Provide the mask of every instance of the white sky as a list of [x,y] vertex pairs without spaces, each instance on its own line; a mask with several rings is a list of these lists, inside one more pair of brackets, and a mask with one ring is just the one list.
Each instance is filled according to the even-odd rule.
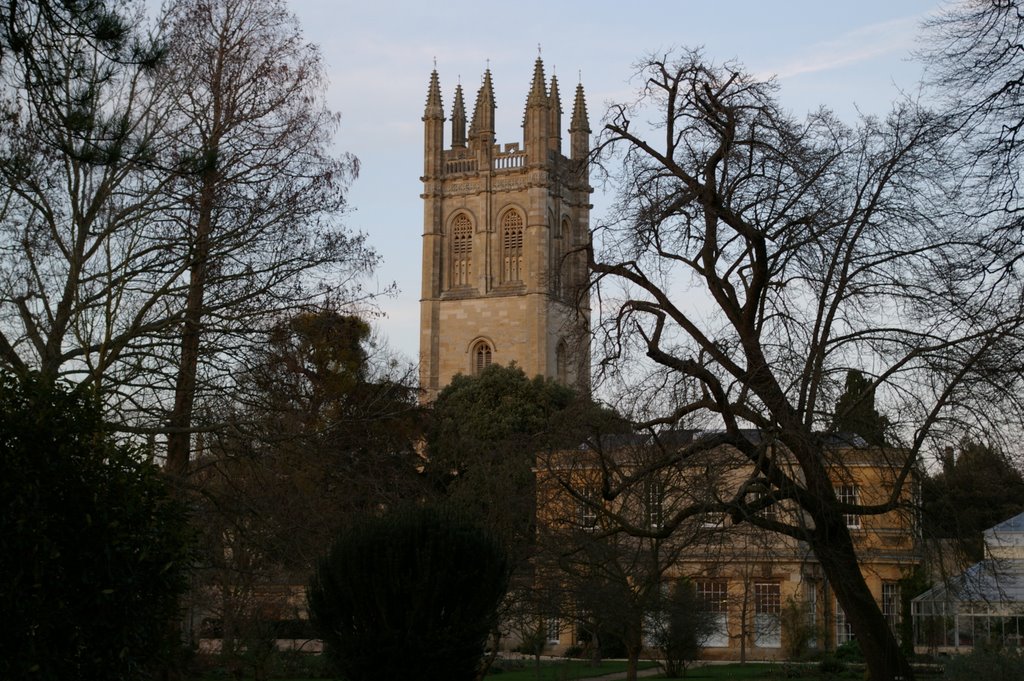
[[[450,113],[454,88],[461,76],[469,109],[489,59],[497,103],[497,142],[522,141],[521,118],[539,43],[547,77],[558,74],[566,128],[579,73],[585,88],[592,130],[598,130],[606,102],[630,98],[632,64],[646,54],[678,46],[703,46],[708,57],[716,62],[737,59],[755,74],[777,75],[782,103],[798,115],[826,104],[851,123],[859,111],[883,115],[900,92],[915,93],[922,68],[911,59],[921,20],[941,6],[940,0],[763,0],[634,2],[631,10],[623,0],[484,2],[289,0],[309,40],[320,45],[330,75],[329,106],[342,115],[337,147],[359,156],[362,172],[350,190],[348,225],[369,235],[370,242],[385,259],[371,287],[397,282],[401,294],[379,302],[385,317],[376,322],[394,348],[414,361],[417,357],[422,223],[422,116],[430,73],[436,57],[446,114]],[[607,200],[597,188],[591,220],[599,220]]]

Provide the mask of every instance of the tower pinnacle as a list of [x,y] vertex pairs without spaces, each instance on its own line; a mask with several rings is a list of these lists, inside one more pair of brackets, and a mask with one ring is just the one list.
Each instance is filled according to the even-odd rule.
[[431,74],[426,105],[423,120],[434,119],[443,119],[443,109],[438,74],[435,68]]
[[495,124],[494,120],[495,104],[491,74],[489,67],[484,73],[482,85],[478,91],[469,136],[472,141],[480,141],[484,147],[489,147],[493,143],[495,131]]
[[556,152],[561,152],[561,118],[562,110],[557,78],[553,73],[550,83],[549,94],[549,121],[548,125],[549,143],[549,149]]
[[452,146],[463,148],[466,146],[466,116],[463,98],[463,91],[460,83],[456,87],[452,113]]
[[575,160],[584,160],[589,153],[589,136],[591,132],[586,105],[583,84],[577,84],[570,128],[570,144],[571,158]]

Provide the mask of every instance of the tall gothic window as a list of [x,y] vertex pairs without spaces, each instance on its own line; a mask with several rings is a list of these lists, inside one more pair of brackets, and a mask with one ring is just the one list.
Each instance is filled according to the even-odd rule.
[[571,226],[568,218],[563,218],[560,231],[560,247],[558,257],[557,266],[556,293],[561,296],[564,297],[571,292],[571,288],[574,284],[572,262],[576,255],[569,255],[572,246],[571,237]]
[[564,384],[568,384],[568,349],[564,340],[557,343],[556,350],[556,377],[558,381]]
[[466,286],[470,285],[472,272],[472,239],[473,235],[472,224],[467,214],[461,213],[453,220],[450,239],[450,283],[451,287]]
[[473,355],[473,368],[475,374],[479,374],[488,366],[492,363],[492,350],[490,345],[485,341],[480,341],[474,346]]
[[523,258],[523,218],[517,211],[511,210],[506,212],[502,218],[501,224],[502,242],[501,246],[502,254],[502,282],[522,282]]

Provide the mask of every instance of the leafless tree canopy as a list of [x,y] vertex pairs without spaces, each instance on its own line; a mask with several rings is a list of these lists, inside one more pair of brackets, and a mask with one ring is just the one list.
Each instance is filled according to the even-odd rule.
[[[797,121],[777,104],[775,83],[759,81],[734,64],[712,65],[697,50],[647,59],[637,71],[643,83],[636,101],[610,108],[597,152],[620,192],[612,220],[597,230],[591,264],[601,314],[599,331],[606,376],[642,379],[650,398],[639,407],[649,428],[686,427],[707,433],[686,446],[669,448],[660,466],[676,466],[725,444],[742,456],[747,470],[717,510],[810,543],[836,590],[878,678],[906,670],[866,590],[841,513],[885,513],[899,506],[912,471],[935,437],[1003,426],[1003,416],[1018,416],[1022,307],[1016,260],[1002,248],[988,220],[972,219],[962,200],[964,161],[953,152],[956,128],[952,117],[935,115],[909,102],[897,104],[886,118],[865,117],[850,127],[823,109]],[[846,374],[850,369],[863,371],[892,426],[886,436],[900,447],[890,463],[892,488],[890,497],[854,507],[837,501],[830,478],[841,461],[831,459],[828,430]],[[783,499],[801,509],[802,524],[766,520],[756,512]]]
[[0,110],[0,365],[16,372],[39,371],[50,380],[65,378],[104,397],[114,419],[130,430],[165,434],[178,444],[175,469],[187,464],[189,431],[213,425],[194,420],[196,405],[229,394],[275,321],[303,309],[357,304],[369,298],[359,281],[378,261],[362,236],[341,225],[347,186],[358,170],[356,159],[330,150],[338,116],[325,109],[323,66],[316,48],[304,41],[295,19],[278,0],[182,1],[169,4],[157,23],[148,23],[140,5],[130,5],[123,19],[154,36],[145,49],[108,47],[87,31],[71,31],[52,19],[48,3],[13,3],[7,35],[32,35],[31,50],[7,53],[0,68],[3,85]]
[[1021,135],[1024,131],[1024,108],[1021,97],[1024,86],[1024,60],[1020,54],[1024,43],[1024,8],[1018,0],[967,0],[950,5],[926,23],[920,55],[928,65],[927,83],[944,108],[955,114],[961,142],[970,152],[975,190],[981,200],[974,207],[980,212],[1019,212],[1020,170],[1022,155]]

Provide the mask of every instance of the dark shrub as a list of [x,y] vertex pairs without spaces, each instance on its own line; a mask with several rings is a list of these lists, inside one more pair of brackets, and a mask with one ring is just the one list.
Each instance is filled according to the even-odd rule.
[[857,663],[865,661],[864,660],[859,643],[856,639],[851,639],[837,647],[834,654],[837,659],[844,662],[853,662]]
[[138,452],[113,443],[93,402],[31,379],[22,382],[0,373],[0,613],[0,679],[139,679],[163,662],[176,645],[177,599],[187,585],[185,574],[190,562],[190,535],[183,506],[171,500],[158,469],[142,461]]
[[1024,654],[1019,650],[988,650],[977,648],[969,654],[952,656],[946,663],[943,678],[952,681],[1019,681],[1024,678]]
[[846,666],[844,662],[831,655],[825,655],[820,661],[818,665],[819,671],[824,674],[834,674],[842,672]]
[[344,530],[319,566],[308,591],[310,614],[325,643],[325,651],[347,681],[470,681],[475,677],[488,633],[496,623],[497,609],[508,587],[508,564],[504,550],[485,531],[450,512],[423,508],[407,508],[377,517],[365,516]]

